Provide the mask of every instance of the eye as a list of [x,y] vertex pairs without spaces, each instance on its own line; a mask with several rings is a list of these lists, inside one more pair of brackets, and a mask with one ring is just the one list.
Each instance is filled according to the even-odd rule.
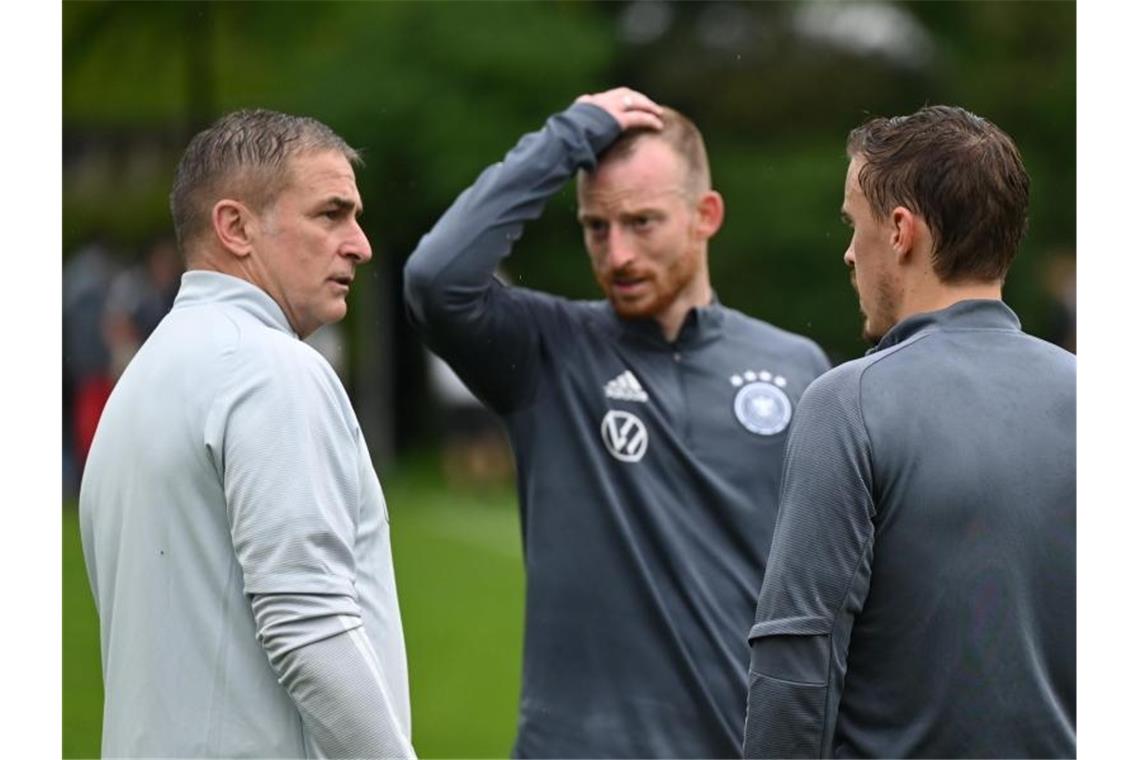
[[658,220],[655,216],[647,214],[641,214],[630,217],[627,223],[630,229],[638,233],[645,233],[650,231],[655,225]]
[[605,234],[608,229],[608,225],[605,221],[596,219],[588,219],[583,222],[584,229],[592,236],[600,236]]

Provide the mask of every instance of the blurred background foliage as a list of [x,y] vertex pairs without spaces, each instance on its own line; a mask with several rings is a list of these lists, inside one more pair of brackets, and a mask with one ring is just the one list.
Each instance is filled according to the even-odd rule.
[[[411,453],[435,447],[440,416],[427,379],[423,350],[403,316],[400,269],[417,242],[460,191],[518,140],[579,95],[625,83],[691,115],[706,136],[715,184],[727,201],[727,222],[711,247],[712,279],[722,303],[814,338],[837,362],[862,354],[857,307],[841,259],[849,234],[839,220],[847,131],[872,116],[910,113],[925,104],[956,103],[993,120],[1018,142],[1032,179],[1031,229],[1007,283],[1006,296],[1029,332],[1051,338],[1058,297],[1047,273],[1076,256],[1076,5],[1072,2],[552,2],[65,2],[63,6],[63,235],[65,260],[87,241],[103,240],[124,258],[170,225],[166,197],[178,157],[191,135],[228,110],[256,106],[316,116],[362,150],[367,164],[357,177],[367,211],[363,222],[377,256],[361,273],[350,300],[347,382],[383,476]],[[583,298],[597,297],[574,219],[573,187],[553,198],[546,216],[531,225],[506,266],[517,284]],[[512,703],[490,744],[467,744],[445,725],[416,725],[421,753],[506,754],[513,729]],[[415,680],[416,640],[408,633]],[[517,670],[503,687],[517,691]],[[460,631],[444,646],[462,646]]]
[[[353,298],[350,390],[365,395],[371,430],[383,455],[431,442],[430,407],[419,344],[405,327],[400,290],[400,268],[422,234],[479,171],[580,93],[626,83],[690,114],[706,134],[716,184],[727,201],[727,221],[710,252],[714,285],[723,303],[815,338],[836,361],[861,354],[856,307],[841,261],[848,233],[839,221],[846,132],[870,116],[909,113],[927,103],[957,103],[993,120],[1015,137],[1033,179],[1030,233],[1008,282],[1007,297],[1031,332],[1047,333],[1050,300],[1043,279],[1045,257],[1075,248],[1075,2],[755,3],[556,2],[385,2],[65,3],[63,17],[64,255],[98,235],[126,250],[169,226],[166,198],[176,160],[191,134],[234,107],[260,106],[318,116],[363,150],[367,164],[357,178],[368,210],[364,223],[378,255]],[[573,189],[568,187],[530,229],[507,265],[517,283],[577,297],[597,297],[573,218]],[[385,362],[368,361],[377,344],[385,348]]]

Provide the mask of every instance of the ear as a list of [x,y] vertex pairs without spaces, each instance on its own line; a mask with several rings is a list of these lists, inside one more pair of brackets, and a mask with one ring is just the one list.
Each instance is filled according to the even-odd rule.
[[890,213],[890,229],[891,233],[890,244],[898,263],[905,263],[916,246],[920,232],[919,228],[920,220],[913,212],[903,206],[897,206]]
[[256,218],[250,209],[240,202],[230,199],[222,199],[214,204],[211,215],[211,222],[214,233],[220,244],[235,257],[244,258],[252,252],[254,238],[256,234]]
[[697,223],[696,230],[699,237],[706,240],[714,236],[720,228],[723,222],[725,212],[723,198],[718,192],[711,190],[701,194],[696,203],[697,217]]

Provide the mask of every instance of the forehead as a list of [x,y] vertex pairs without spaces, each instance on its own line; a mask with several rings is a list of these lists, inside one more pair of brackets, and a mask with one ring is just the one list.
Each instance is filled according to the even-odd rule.
[[578,188],[579,203],[584,206],[643,203],[658,200],[684,191],[686,177],[681,157],[663,140],[646,136],[635,143],[630,154],[606,160],[591,174],[582,174]]
[[858,175],[865,162],[862,156],[857,155],[850,160],[847,170],[844,195],[845,197],[845,202],[851,202],[863,198],[863,193],[859,184]]
[[355,181],[355,176],[352,166],[346,157],[338,151],[323,151],[295,156],[289,160],[289,181],[285,191],[302,196],[327,196],[334,195],[350,199],[360,203]]

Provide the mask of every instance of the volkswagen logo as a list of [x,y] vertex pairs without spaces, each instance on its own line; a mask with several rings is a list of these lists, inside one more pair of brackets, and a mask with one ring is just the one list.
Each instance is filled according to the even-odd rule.
[[611,455],[623,462],[636,462],[642,459],[646,451],[648,443],[648,434],[644,423],[632,413],[620,410],[610,410],[604,417],[601,427],[602,439]]

